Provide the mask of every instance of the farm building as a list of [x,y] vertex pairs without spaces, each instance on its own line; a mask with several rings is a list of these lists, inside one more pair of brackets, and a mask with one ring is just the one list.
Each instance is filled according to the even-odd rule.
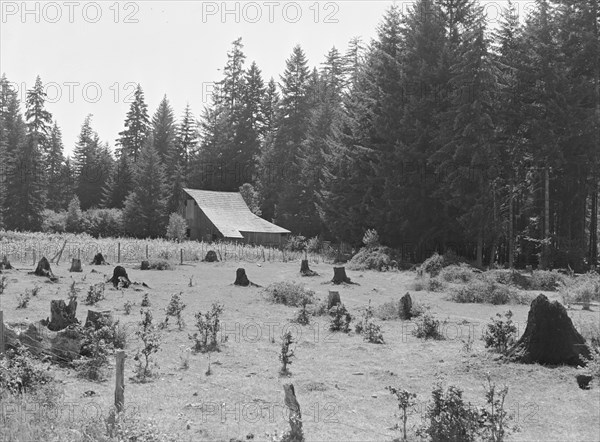
[[222,239],[260,245],[279,246],[284,244],[290,231],[269,222],[251,212],[240,193],[232,192],[210,191],[184,188],[185,198],[182,213],[188,224],[190,239],[195,239],[207,241],[212,241]]

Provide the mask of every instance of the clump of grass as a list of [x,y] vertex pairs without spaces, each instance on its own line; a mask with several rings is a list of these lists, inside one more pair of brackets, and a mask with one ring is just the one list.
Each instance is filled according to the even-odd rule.
[[174,263],[173,263],[166,258],[167,259],[151,259],[147,262],[149,262],[149,269],[156,270],[173,270],[175,267]]
[[586,274],[570,279],[563,279],[560,285],[559,290],[565,304],[580,303],[587,309],[592,301],[600,302],[600,275],[594,272],[589,272]]
[[565,279],[564,275],[555,270],[550,271],[542,270],[536,270],[532,272],[529,289],[532,290],[555,291],[559,286]]
[[475,278],[476,274],[471,267],[463,263],[457,265],[452,265],[442,268],[439,274],[439,278],[446,282],[455,283],[466,283],[470,281]]
[[52,377],[45,368],[37,361],[33,357],[26,347],[19,342],[15,348],[7,350],[4,357],[0,359],[0,399],[5,391],[13,395],[18,395],[32,391],[52,381]]
[[415,301],[413,301],[410,311],[410,318],[405,318],[400,300],[393,300],[377,306],[374,310],[374,316],[381,320],[391,320],[408,319],[421,316],[426,311],[427,307]]
[[132,306],[136,305],[129,300],[124,303],[124,311],[125,315],[129,315],[131,312]]
[[271,284],[264,289],[266,296],[271,302],[296,307],[300,307],[305,303],[310,304],[314,303],[315,295],[314,291],[305,288],[303,285],[289,282],[277,282]]
[[29,302],[31,298],[30,293],[31,292],[27,291],[23,294],[19,294],[17,298],[17,309],[24,309],[28,307]]

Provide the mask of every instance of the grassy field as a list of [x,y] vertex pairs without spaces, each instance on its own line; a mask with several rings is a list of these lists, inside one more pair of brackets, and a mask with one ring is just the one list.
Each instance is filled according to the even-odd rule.
[[[138,264],[125,265],[132,281],[145,282],[150,289],[129,288],[120,291],[106,285],[106,298],[93,309],[112,310],[129,332],[127,346],[125,403],[128,411],[145,419],[154,419],[160,430],[181,440],[269,440],[267,433],[288,429],[282,384],[293,382],[302,411],[305,436],[311,441],[389,441],[402,435],[394,426],[399,422],[397,403],[385,386],[397,386],[416,393],[418,402],[408,418],[409,437],[413,439],[436,381],[463,389],[466,401],[483,406],[486,372],[497,384],[509,386],[507,406],[519,428],[508,440],[600,441],[600,387],[596,380],[591,390],[580,390],[575,382],[576,368],[503,363],[485,349],[480,337],[491,316],[511,309],[520,334],[525,327],[529,305],[498,306],[483,304],[460,304],[447,301],[445,294],[413,290],[416,272],[347,271],[349,277],[359,285],[333,286],[327,283],[333,275],[331,263],[310,263],[321,276],[304,278],[299,275],[300,261],[281,263],[259,262],[192,263],[176,266],[175,270],[141,271]],[[375,307],[410,292],[414,301],[427,306],[438,319],[447,321],[442,330],[447,339],[439,341],[418,339],[410,334],[415,325],[409,321],[380,321],[385,345],[368,344],[358,334],[329,333],[327,316],[315,317],[312,324],[304,327],[289,323],[297,309],[267,302],[260,287],[233,287],[236,267],[244,267],[251,281],[262,286],[279,281],[302,282],[324,300],[329,289],[338,290],[345,305],[357,319],[370,301]],[[112,266],[84,267],[83,273],[69,273],[67,262],[53,268],[60,281],[54,284],[26,273],[34,269],[30,264],[13,263],[18,269],[4,272],[9,284],[0,299],[5,322],[36,321],[48,317],[51,299],[66,299],[69,285],[74,279],[83,299],[89,285],[104,281]],[[156,356],[159,375],[149,383],[131,383],[138,340],[134,334],[142,298],[147,291],[156,322],[164,318],[164,311],[172,294],[183,292],[185,328],[180,332],[174,324],[162,332],[162,348]],[[51,370],[60,382],[64,403],[75,416],[72,433],[74,440],[86,433],[74,422],[82,419],[103,422],[114,399],[114,359],[108,381],[97,383],[78,379],[72,369],[52,366]],[[194,312],[207,310],[216,301],[224,305],[222,336],[228,336],[218,352],[210,353],[211,375],[206,375],[210,354],[190,354],[188,333],[194,333]],[[290,377],[279,376],[281,333],[289,330],[298,338]],[[583,310],[568,310],[575,324],[600,324],[599,309]],[[41,289],[26,309],[17,309],[17,295],[37,285]],[[471,351],[465,351],[463,341],[472,331],[476,338]],[[84,322],[88,307],[79,302],[77,317]],[[124,315],[124,302],[136,303],[130,315]],[[21,420],[26,411],[11,409],[9,415]],[[182,369],[181,358],[189,356],[189,368]],[[559,299],[556,292],[543,292],[551,299]],[[35,404],[25,404],[24,410],[35,409]],[[95,391],[90,398],[83,393]]]

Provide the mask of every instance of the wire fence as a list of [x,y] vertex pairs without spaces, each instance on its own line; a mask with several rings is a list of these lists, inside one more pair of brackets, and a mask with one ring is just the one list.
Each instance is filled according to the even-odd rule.
[[312,262],[328,261],[333,259],[338,252],[347,248],[344,244],[336,246],[326,242],[318,252],[289,251],[284,248],[280,248],[231,242],[210,242],[188,241],[178,242],[161,239],[95,238],[88,235],[0,232],[0,257],[6,256],[10,261],[35,264],[43,256],[52,261],[69,262],[75,257],[85,262],[91,262],[97,253],[101,253],[108,263],[128,263],[151,259],[160,259],[187,262],[199,261],[204,259],[208,251],[214,250],[220,261],[265,262],[285,262],[306,259]]

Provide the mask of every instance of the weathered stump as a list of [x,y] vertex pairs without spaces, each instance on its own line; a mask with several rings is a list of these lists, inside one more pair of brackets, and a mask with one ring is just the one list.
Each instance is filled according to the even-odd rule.
[[0,263],[0,269],[7,270],[13,269],[13,268],[8,259],[6,255],[4,255],[2,260]]
[[550,303],[545,295],[541,294],[532,301],[528,316],[526,328],[522,336],[507,353],[507,357],[513,361],[525,363],[535,363],[557,365],[565,364],[574,366],[585,365],[590,353],[584,339],[575,328],[564,306],[557,301]]
[[71,267],[69,271],[72,272],[82,272],[82,268],[81,261],[82,260],[73,258]]
[[238,268],[236,272],[236,278],[234,284],[234,285],[241,286],[248,286],[251,284],[247,276],[244,268]]
[[109,326],[113,324],[113,317],[111,311],[102,311],[88,310],[85,327],[94,327],[95,331],[105,326]]
[[284,402],[289,410],[289,423],[291,428],[289,436],[286,440],[297,442],[301,442],[304,441],[304,437],[302,427],[302,419],[300,407],[296,397],[293,384],[285,384],[283,385],[285,397]]
[[204,261],[207,262],[217,262],[219,261],[216,253],[214,250],[209,250],[206,255]]
[[328,311],[333,307],[337,305],[341,304],[341,299],[338,291],[329,291],[328,296],[328,308],[327,306]]
[[102,253],[97,253],[94,257],[92,262],[90,263],[93,265],[103,265],[107,264],[104,257],[103,257]]
[[65,329],[70,325],[79,323],[76,317],[77,303],[76,299],[70,299],[68,306],[64,300],[52,300],[50,306],[50,319],[47,326],[50,331],[59,331]]
[[584,374],[580,374],[576,376],[576,380],[578,384],[579,388],[586,390],[590,389],[589,384],[591,381],[593,377],[590,375]]
[[42,257],[38,263],[36,268],[34,272],[33,273],[38,276],[53,278],[54,276],[51,269],[50,264],[46,257]]
[[408,292],[403,296],[401,297],[400,302],[400,309],[399,313],[401,318],[407,320],[411,318],[412,316],[412,300],[410,295]]
[[124,288],[128,288],[131,283],[127,274],[126,270],[121,266],[116,266],[113,271],[113,275],[111,279],[108,280],[108,282],[112,283],[116,289],[120,282]]
[[301,261],[301,265],[300,274],[303,276],[318,276],[318,273],[310,269],[309,266],[308,259],[307,261],[306,259]]
[[75,328],[71,327],[58,331],[54,331],[47,329],[43,321],[35,323],[21,323],[5,324],[6,338],[6,343],[8,348],[15,348],[20,343],[24,345],[35,356],[48,355],[53,361],[60,362],[68,362],[79,357],[83,340],[83,335]]
[[351,280],[347,276],[345,271],[345,267],[334,267],[334,276],[332,280],[333,284],[340,284],[345,283],[352,284]]
[[150,266],[149,261],[145,260],[144,259],[141,263],[141,265],[140,269],[143,270],[149,270],[150,268]]

